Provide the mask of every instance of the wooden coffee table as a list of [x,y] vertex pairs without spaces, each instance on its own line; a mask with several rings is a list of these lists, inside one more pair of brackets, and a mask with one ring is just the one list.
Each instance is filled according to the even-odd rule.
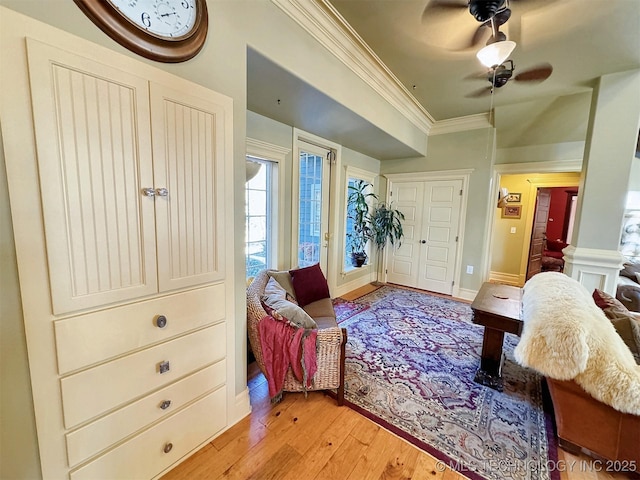
[[503,345],[504,333],[521,334],[523,323],[521,319],[522,289],[517,287],[490,283],[484,283],[470,306],[473,312],[473,323],[485,326],[480,366],[475,375],[474,381],[499,391],[503,391],[503,382],[501,373],[503,360]]

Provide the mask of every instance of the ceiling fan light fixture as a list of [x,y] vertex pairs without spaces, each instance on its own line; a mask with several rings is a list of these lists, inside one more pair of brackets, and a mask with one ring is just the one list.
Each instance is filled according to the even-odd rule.
[[489,68],[500,65],[507,59],[516,47],[516,43],[512,41],[507,40],[492,43],[486,46],[477,52],[476,56],[483,65]]

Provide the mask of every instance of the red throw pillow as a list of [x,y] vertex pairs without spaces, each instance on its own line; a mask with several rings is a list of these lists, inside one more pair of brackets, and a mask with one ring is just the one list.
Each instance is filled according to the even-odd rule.
[[330,297],[328,285],[323,273],[318,263],[313,265],[289,271],[298,304],[303,307],[318,300]]
[[616,310],[622,313],[629,311],[621,302],[614,297],[599,289],[594,289],[592,296],[597,306],[603,310],[612,309]]
[[554,240],[548,239],[547,242],[547,249],[553,252],[562,252],[562,250],[568,246],[568,244],[558,239],[559,240]]

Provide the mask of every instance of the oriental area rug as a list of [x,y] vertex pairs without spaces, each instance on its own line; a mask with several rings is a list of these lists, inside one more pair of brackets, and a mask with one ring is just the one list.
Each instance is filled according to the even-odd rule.
[[552,480],[560,477],[551,467],[557,460],[557,451],[549,415],[544,412],[541,379],[539,375],[516,364],[511,353],[519,338],[505,334],[504,351],[506,355],[503,369],[504,389],[502,393],[475,383],[473,379],[480,362],[483,327],[471,323],[472,312],[468,304],[412,290],[386,285],[351,302],[338,299],[336,309],[339,325],[348,329],[345,376],[345,403],[377,423],[424,450],[455,470],[472,479],[497,480]]

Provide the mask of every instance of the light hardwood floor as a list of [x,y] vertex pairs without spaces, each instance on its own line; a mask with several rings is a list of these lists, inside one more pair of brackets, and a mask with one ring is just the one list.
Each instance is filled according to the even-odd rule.
[[[162,480],[233,479],[316,480],[367,479],[458,480],[466,478],[417,448],[384,429],[347,407],[338,407],[334,399],[320,392],[310,392],[307,397],[300,393],[286,394],[280,403],[273,405],[269,401],[266,381],[254,362],[248,368],[248,380],[252,409],[252,413],[164,476]],[[595,480],[628,479],[626,475],[595,471],[592,461],[586,456],[577,457],[559,450],[560,465],[574,466],[561,474],[561,480]],[[373,290],[371,285],[342,296],[347,300],[356,298]]]

